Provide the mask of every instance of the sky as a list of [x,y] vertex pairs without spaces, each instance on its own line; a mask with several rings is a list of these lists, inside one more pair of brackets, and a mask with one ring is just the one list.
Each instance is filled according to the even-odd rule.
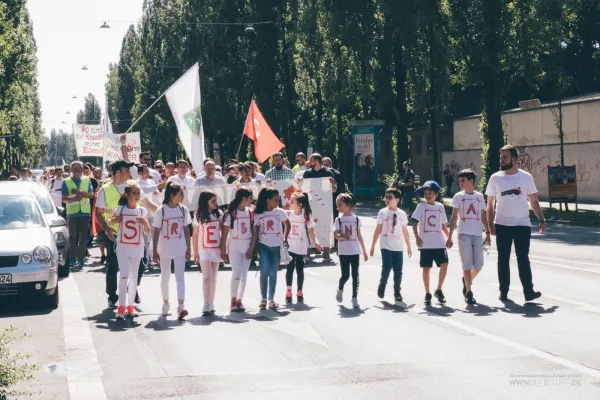
[[[97,99],[103,112],[105,101],[105,86],[110,63],[117,63],[123,38],[130,24],[137,23],[142,14],[143,0],[29,0],[27,5],[33,24],[34,34],[37,46],[39,95],[42,109],[42,125],[48,136],[52,128],[72,132],[71,125],[76,122],[76,114],[84,105],[84,97],[91,92]],[[99,29],[105,20],[109,23],[111,29]],[[81,69],[84,65],[88,68],[87,72]],[[75,94],[78,99],[72,99]]]

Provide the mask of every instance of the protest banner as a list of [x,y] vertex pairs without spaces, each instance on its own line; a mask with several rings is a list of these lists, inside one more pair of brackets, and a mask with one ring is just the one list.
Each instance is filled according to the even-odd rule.
[[141,152],[141,143],[140,132],[132,132],[134,133],[120,134],[106,134],[104,140],[104,150],[103,154],[104,160],[110,162],[123,159],[121,148],[121,137],[126,134],[126,142],[129,162],[139,163],[139,156]]
[[73,124],[72,126],[77,156],[80,157],[102,157],[104,153],[104,129],[102,125]]

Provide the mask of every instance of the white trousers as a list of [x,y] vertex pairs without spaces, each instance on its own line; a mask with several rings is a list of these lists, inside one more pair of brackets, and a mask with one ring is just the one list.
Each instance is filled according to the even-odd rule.
[[177,289],[178,300],[185,300],[185,283],[184,279],[185,267],[185,257],[174,258],[174,259],[161,257],[160,261],[161,275],[161,292],[164,300],[169,300],[169,284],[171,273],[171,263],[173,260]]
[[117,258],[119,267],[119,271],[120,276],[118,288],[119,294],[119,306],[133,306],[137,289],[137,278],[141,257],[132,257],[122,254],[121,255],[117,249]]
[[217,278],[217,274],[219,267],[220,262],[213,262],[206,260],[200,262],[200,264],[203,277],[203,290],[204,302],[205,304],[214,302],[216,290]]
[[231,290],[231,297],[236,297],[241,300],[243,298],[246,286],[247,276],[250,267],[251,259],[246,259],[246,252],[239,252],[234,250],[229,252],[229,258],[232,269]]

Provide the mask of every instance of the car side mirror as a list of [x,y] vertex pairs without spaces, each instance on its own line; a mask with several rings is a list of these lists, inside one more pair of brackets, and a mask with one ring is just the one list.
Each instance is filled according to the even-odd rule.
[[51,226],[52,228],[65,226],[67,225],[65,219],[62,218],[52,219]]
[[65,208],[61,207],[56,207],[57,211],[58,214],[60,215],[64,214]]

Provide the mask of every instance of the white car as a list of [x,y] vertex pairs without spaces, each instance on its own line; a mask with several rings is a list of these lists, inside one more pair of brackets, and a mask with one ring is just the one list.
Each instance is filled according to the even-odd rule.
[[66,221],[61,215],[64,211],[64,208],[56,208],[47,189],[37,183],[31,182],[19,181],[17,182],[4,182],[0,183],[0,191],[16,191],[33,194],[39,204],[49,223],[54,234],[57,248],[58,249],[59,277],[68,277],[70,273],[70,267],[68,263],[68,252],[69,234]]
[[4,185],[0,185],[0,296],[8,295],[41,296],[46,306],[53,309],[58,307],[59,300],[58,277],[58,253],[51,225],[42,211],[40,206],[33,195],[27,192],[10,190]]

